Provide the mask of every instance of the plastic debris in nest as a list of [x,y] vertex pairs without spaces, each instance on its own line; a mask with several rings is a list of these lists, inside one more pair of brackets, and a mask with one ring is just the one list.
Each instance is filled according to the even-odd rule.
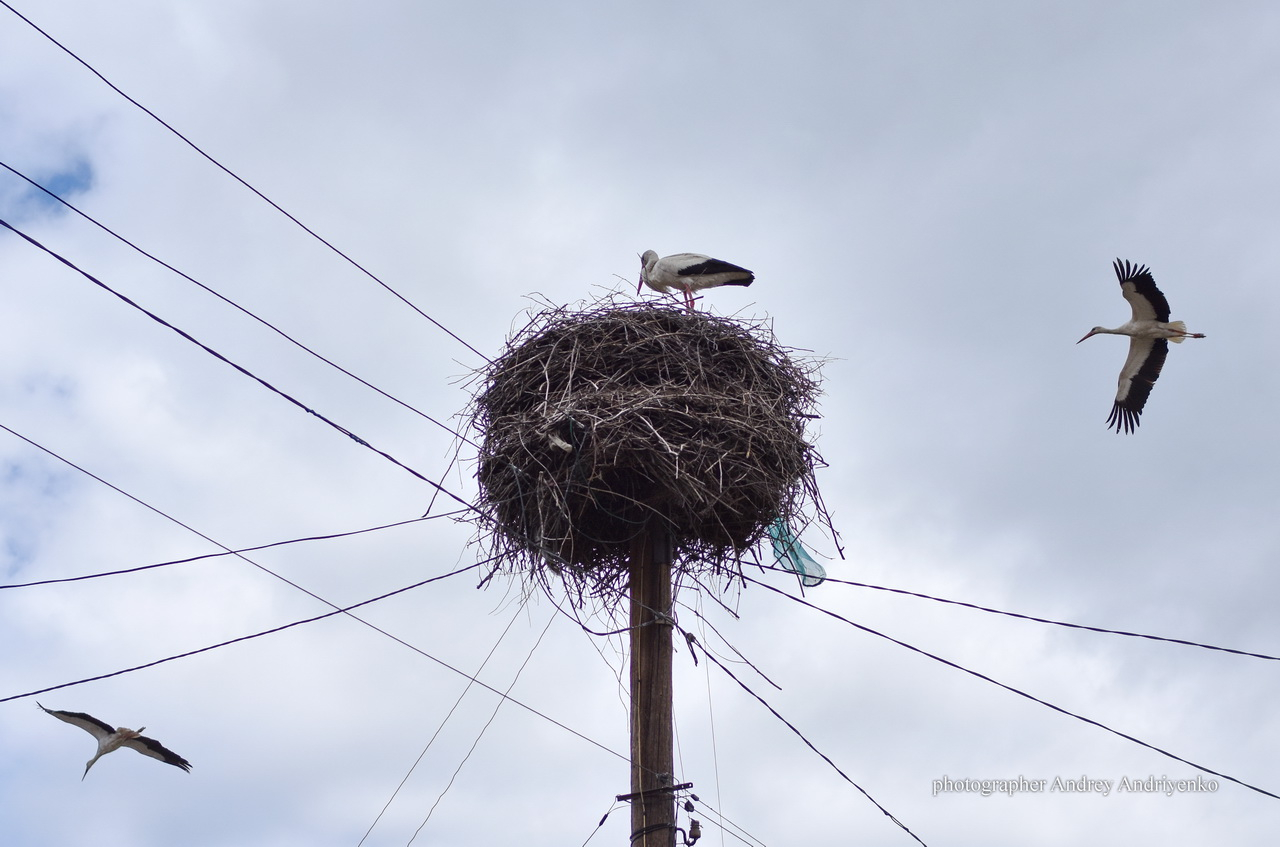
[[783,566],[796,573],[803,587],[815,587],[823,583],[826,577],[825,568],[813,558],[798,540],[785,520],[780,518],[769,525],[768,532],[772,545],[774,555]]

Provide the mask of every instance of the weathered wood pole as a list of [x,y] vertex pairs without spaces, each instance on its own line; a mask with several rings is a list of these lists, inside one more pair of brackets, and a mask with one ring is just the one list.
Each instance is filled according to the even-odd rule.
[[674,783],[672,698],[672,566],[669,533],[652,521],[632,542],[630,557],[630,618],[631,772],[632,810],[631,847],[675,847],[675,797],[669,789]]

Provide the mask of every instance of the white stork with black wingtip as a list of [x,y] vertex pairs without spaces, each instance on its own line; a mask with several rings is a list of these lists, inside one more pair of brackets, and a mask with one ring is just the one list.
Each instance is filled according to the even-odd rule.
[[1183,321],[1169,321],[1170,308],[1164,294],[1158,289],[1148,268],[1117,259],[1113,264],[1125,298],[1132,308],[1132,319],[1118,328],[1095,327],[1077,343],[1097,334],[1113,334],[1130,336],[1129,353],[1119,377],[1118,388],[1112,411],[1107,421],[1109,428],[1114,427],[1118,435],[1122,430],[1131,434],[1139,424],[1139,417],[1155,382],[1159,376],[1168,352],[1168,340],[1179,344],[1186,338],[1205,338],[1204,334],[1187,332]]
[[87,762],[82,780],[99,758],[123,746],[189,772],[192,766],[187,760],[168,749],[154,739],[140,735],[145,726],[136,731],[121,727],[113,729],[110,725],[85,713],[56,710],[51,710],[37,703],[42,710],[63,721],[81,728],[93,735],[99,744],[96,754]]
[[637,294],[644,284],[664,294],[673,289],[683,292],[687,308],[692,310],[694,306],[693,292],[723,285],[749,286],[755,278],[751,271],[725,261],[694,253],[679,253],[659,258],[655,251],[647,250],[641,256],[642,268]]

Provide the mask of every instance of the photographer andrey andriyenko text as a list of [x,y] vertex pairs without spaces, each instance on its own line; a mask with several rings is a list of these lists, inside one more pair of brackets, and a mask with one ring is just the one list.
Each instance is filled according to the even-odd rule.
[[1059,793],[1064,794],[1094,794],[1105,797],[1114,794],[1135,794],[1140,795],[1163,794],[1170,797],[1179,794],[1213,793],[1219,789],[1219,781],[1198,776],[1184,779],[1171,779],[1166,775],[1156,776],[1152,775],[1144,778],[1122,776],[1118,779],[1100,779],[1083,775],[1077,778],[1030,778],[1020,775],[1015,778],[978,779],[970,778],[952,778],[945,775],[932,781],[932,794],[964,793],[977,794],[984,797],[1000,794],[1011,796],[1024,793],[1033,794]]

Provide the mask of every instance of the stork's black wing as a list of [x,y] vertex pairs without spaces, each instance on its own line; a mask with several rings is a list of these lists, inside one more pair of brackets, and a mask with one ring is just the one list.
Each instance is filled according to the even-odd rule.
[[703,276],[723,273],[728,274],[743,275],[747,278],[753,278],[752,272],[746,269],[723,260],[707,258],[703,261],[681,267],[677,273],[681,276]]
[[1116,259],[1113,265],[1125,298],[1131,305],[1134,320],[1153,320],[1168,323],[1170,314],[1170,307],[1165,296],[1156,285],[1149,269],[1144,265],[1131,265],[1129,261]]
[[49,709],[37,703],[40,708],[49,714],[63,721],[77,726],[89,732],[96,737],[113,734],[116,730],[108,724],[92,716],[85,713]]
[[124,746],[128,746],[138,752],[190,772],[192,766],[187,760],[170,750],[154,739],[144,736],[140,736],[125,742]]
[[1111,414],[1107,420],[1109,428],[1114,427],[1117,433],[1124,432],[1132,433],[1139,424],[1139,417],[1154,385],[1159,376],[1168,353],[1168,341],[1164,339],[1138,338],[1130,338],[1130,350],[1118,382],[1118,390]]

